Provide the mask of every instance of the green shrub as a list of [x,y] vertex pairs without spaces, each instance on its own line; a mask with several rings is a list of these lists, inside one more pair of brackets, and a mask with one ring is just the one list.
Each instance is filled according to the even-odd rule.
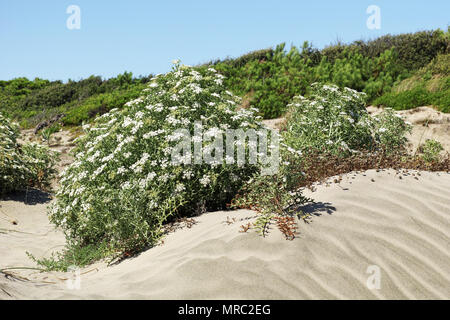
[[286,144],[295,149],[305,153],[318,150],[323,153],[341,154],[345,155],[357,151],[382,149],[388,152],[394,152],[403,146],[406,141],[404,135],[411,128],[403,120],[395,115],[392,110],[387,110],[374,118],[369,115],[365,107],[365,94],[349,88],[340,89],[336,86],[330,85],[312,84],[310,99],[299,96],[294,98],[291,104],[286,127],[285,138]]
[[[437,106],[440,111],[446,113],[450,113],[450,86],[448,86],[447,89],[433,94],[433,104]],[[450,76],[449,79],[450,81]]]
[[407,142],[406,134],[411,132],[412,126],[404,121],[401,116],[395,113],[393,109],[389,108],[385,108],[382,113],[372,118],[372,123],[371,127],[372,135],[375,137],[376,147],[390,153],[404,151],[406,142]]
[[[238,100],[222,86],[223,77],[212,69],[207,69],[200,73],[189,67],[176,65],[173,71],[153,78],[143,97],[128,102],[122,110],[115,109],[97,118],[91,126],[84,126],[88,133],[79,140],[75,155],[76,160],[61,176],[61,187],[56,196],[56,201],[49,213],[50,220],[63,229],[71,246],[83,247],[107,242],[108,254],[139,250],[146,246],[155,244],[161,236],[163,223],[177,215],[189,215],[210,208],[223,208],[243,183],[260,170],[259,164],[226,164],[221,158],[211,164],[205,163],[185,165],[171,165],[171,152],[182,137],[177,129],[184,128],[192,135],[202,126],[206,136],[221,135],[226,129],[253,128],[262,128],[252,110],[236,109]],[[210,151],[214,144],[203,138],[203,148]]]
[[101,115],[115,108],[122,108],[126,102],[138,98],[145,86],[143,85],[137,85],[124,90],[120,90],[113,92],[100,94],[87,98],[82,104],[68,105],[64,108],[68,110],[64,112],[66,115],[63,119],[64,125],[79,125],[92,119],[97,115]]
[[55,168],[56,163],[59,159],[59,154],[51,150],[47,147],[36,143],[27,143],[20,146],[23,154],[23,161],[25,166],[29,169],[28,174],[28,186],[35,187],[44,190],[49,191],[51,186],[51,182],[57,172]]
[[[66,84],[59,81],[50,81],[37,78],[32,81],[25,78],[19,78],[8,81],[0,81],[0,109],[11,117],[20,120],[22,126],[31,127],[60,113],[70,113],[66,124],[79,125],[84,120],[93,118],[97,112],[106,109],[122,106],[125,102],[130,100],[132,95],[136,96],[143,89],[143,85],[148,82],[149,77],[133,78],[131,73],[126,72],[115,77],[103,81],[99,76],[94,76],[78,81],[69,80]],[[102,100],[108,100],[104,106]],[[109,94],[113,94],[111,100]],[[81,109],[78,113],[75,109]],[[93,103],[97,103],[94,107]]]
[[[286,125],[282,135],[283,141],[280,150],[282,160],[278,172],[272,176],[256,176],[242,188],[232,202],[232,207],[249,208],[259,212],[256,222],[244,228],[253,228],[263,235],[267,233],[271,224],[275,223],[288,240],[295,238],[297,226],[296,217],[305,221],[309,221],[310,215],[302,211],[302,205],[312,200],[302,194],[301,187],[325,177],[330,172],[337,173],[331,161],[327,163],[326,159],[336,160],[335,164],[351,157],[362,156],[355,165],[363,167],[371,162],[363,158],[371,154],[377,159],[397,155],[403,155],[406,140],[405,135],[411,128],[389,108],[376,117],[371,117],[366,110],[365,105],[366,95],[349,88],[340,89],[335,85],[312,84],[309,99],[299,96],[294,98],[290,106]],[[325,163],[328,167],[319,167]],[[348,164],[344,165],[351,168]]]
[[431,74],[435,75],[450,76],[450,53],[446,53],[448,54],[440,54],[428,65],[426,69],[429,69],[431,72]]
[[56,270],[66,272],[72,267],[76,266],[81,268],[93,263],[105,257],[109,249],[108,245],[104,241],[96,244],[81,246],[83,245],[75,245],[66,248],[60,252],[53,252],[49,258],[38,259],[27,251],[26,253],[29,258],[41,266],[47,271],[51,271]]
[[432,105],[432,95],[427,89],[422,86],[418,86],[414,88],[415,89],[399,92],[391,92],[386,94],[379,98],[374,101],[374,105],[382,105],[386,107],[392,108],[396,110],[405,110],[415,108],[421,106]]
[[433,105],[443,112],[450,112],[450,54],[440,54],[426,66],[418,70],[410,77],[394,85],[392,91],[388,92],[377,98],[373,102],[374,105],[381,105],[398,110],[402,110],[409,109],[421,106]]
[[441,82],[442,84],[437,91],[431,91],[425,87],[425,83],[418,82],[413,88],[405,91],[387,93],[377,99],[372,103],[375,105],[380,105],[397,110],[405,110],[423,106],[435,105],[441,112],[450,112],[450,86],[448,83],[450,77]]
[[49,188],[52,179],[55,173],[54,166],[57,159],[57,155],[45,147],[34,143],[30,143],[21,145],[16,141],[19,135],[18,126],[12,123],[0,112],[0,195],[13,191],[24,189],[27,187],[37,187],[43,189]]
[[411,71],[416,70],[425,66],[440,53],[445,53],[449,45],[448,34],[439,29],[435,30],[421,31],[414,33],[408,33],[396,35],[386,35],[367,42],[361,41],[355,42],[349,46],[359,47],[364,56],[372,58],[379,56],[384,52],[389,49],[395,48],[398,55],[398,59],[395,63],[402,69]]

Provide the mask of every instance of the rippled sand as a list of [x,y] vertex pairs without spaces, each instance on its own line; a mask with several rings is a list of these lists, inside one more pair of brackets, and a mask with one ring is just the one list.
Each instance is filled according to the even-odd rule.
[[[319,184],[315,192],[305,191],[317,201],[303,209],[316,215],[310,224],[299,222],[299,237],[288,242],[274,226],[268,237],[262,238],[254,232],[240,233],[240,226],[254,219],[255,213],[247,210],[208,213],[196,218],[198,224],[173,232],[166,237],[163,245],[150,249],[136,257],[110,267],[100,263],[81,270],[80,289],[69,289],[65,280],[73,274],[55,273],[40,273],[30,270],[10,270],[15,277],[0,276],[0,297],[4,299],[37,298],[100,299],[104,298],[123,299],[436,299],[450,299],[450,173],[411,172],[402,175],[392,170],[380,171],[371,170],[366,172],[343,175],[342,183]],[[17,199],[1,202],[2,216],[17,220],[15,225],[5,219],[0,219],[0,228],[14,229],[25,233],[12,232],[0,233],[0,268],[11,266],[34,266],[25,254],[25,249],[38,256],[45,255],[64,243],[62,234],[52,229],[45,216],[46,203],[27,205]],[[374,268],[380,271],[380,289],[367,287],[368,278],[375,275],[367,272]]]

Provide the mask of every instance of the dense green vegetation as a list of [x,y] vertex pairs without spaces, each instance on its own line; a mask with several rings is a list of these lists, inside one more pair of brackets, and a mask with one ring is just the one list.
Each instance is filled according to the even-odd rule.
[[[299,95],[309,96],[311,84],[316,82],[334,84],[340,87],[346,87],[367,93],[368,102],[389,106],[399,110],[422,105],[434,105],[444,112],[450,111],[448,70],[449,38],[450,31],[433,30],[406,34],[388,35],[369,41],[358,41],[348,44],[337,43],[320,50],[314,48],[306,41],[300,49],[294,46],[287,50],[285,43],[272,48],[253,52],[234,59],[215,60],[195,68],[201,72],[212,66],[225,76],[224,84],[227,89],[243,98],[243,105],[257,107],[264,118],[275,118],[285,113],[286,107],[294,96]],[[133,78],[131,73],[125,73],[105,81],[96,75],[83,80],[67,82],[20,78],[8,81],[0,81],[0,109],[25,127],[30,127],[57,114],[65,113],[64,123],[68,125],[76,125],[114,108],[122,108],[125,102],[137,98],[151,76],[145,77]],[[405,91],[404,82],[409,83]]]
[[411,77],[400,82],[389,92],[374,100],[374,105],[381,105],[398,110],[409,109],[414,107],[431,105],[435,106],[441,111],[446,112],[450,112],[450,54],[440,54],[425,67],[420,69]]
[[25,78],[19,78],[8,81],[0,81],[0,110],[16,120],[24,127],[30,127],[57,114],[63,113],[67,115],[63,120],[66,125],[79,125],[82,121],[117,107],[122,107],[125,102],[137,98],[151,76],[137,78],[133,78],[131,73],[126,72],[114,78],[103,80],[97,76],[92,76],[86,79],[78,81],[69,80],[66,84],[59,81],[50,81],[37,78],[31,81]]
[[418,32],[413,34],[403,34],[395,36],[387,35],[372,41],[359,41],[346,45],[339,43],[320,50],[314,49],[306,41],[300,50],[294,46],[288,51],[283,43],[274,49],[270,49],[254,52],[239,58],[210,62],[214,67],[227,77],[226,86],[231,90],[245,99],[246,104],[259,108],[265,118],[271,118],[279,116],[285,112],[286,106],[295,95],[308,95],[311,84],[317,82],[336,84],[340,87],[347,87],[364,92],[368,95],[368,103],[390,91],[395,84],[410,76],[417,70],[429,64],[438,54],[448,52],[449,48],[449,33],[438,30]]

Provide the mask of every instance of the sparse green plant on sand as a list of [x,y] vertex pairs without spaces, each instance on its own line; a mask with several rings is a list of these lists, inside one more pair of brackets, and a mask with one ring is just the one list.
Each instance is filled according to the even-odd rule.
[[419,148],[422,154],[422,158],[427,162],[439,161],[440,157],[440,152],[444,150],[444,149],[441,143],[433,139],[427,139],[423,145]]
[[70,267],[74,266],[83,267],[91,264],[99,260],[108,255],[108,245],[104,242],[100,242],[100,243],[88,245],[76,245],[70,246],[59,252],[53,252],[49,258],[44,258],[38,259],[27,251],[26,253],[28,257],[42,267],[42,270],[55,270],[67,272]]
[[55,124],[51,126],[46,128],[45,128],[41,131],[41,135],[44,141],[49,145],[50,145],[51,139],[53,134],[59,131],[61,128],[59,124]]

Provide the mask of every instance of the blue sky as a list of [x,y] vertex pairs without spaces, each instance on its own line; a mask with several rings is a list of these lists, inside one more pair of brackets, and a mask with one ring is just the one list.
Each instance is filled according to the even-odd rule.
[[[93,74],[108,77],[130,70],[135,76],[153,73],[163,73],[170,70],[172,59],[181,59],[184,64],[193,65],[218,58],[235,57],[250,51],[274,46],[282,42],[299,46],[306,40],[320,48],[338,40],[349,42],[360,39],[371,39],[384,34],[394,34],[440,28],[446,30],[450,22],[450,0],[409,1],[351,0],[342,1],[302,0],[235,0],[219,1],[211,0],[159,1],[149,0],[145,1],[63,0],[0,0],[0,79],[6,80],[22,76],[30,78],[39,77],[54,80],[81,79]],[[369,15],[365,12],[369,5],[378,5],[381,10],[381,30],[369,30],[365,24]],[[65,12],[69,5],[78,5],[81,10],[81,29],[69,30],[65,24],[70,15]]]

